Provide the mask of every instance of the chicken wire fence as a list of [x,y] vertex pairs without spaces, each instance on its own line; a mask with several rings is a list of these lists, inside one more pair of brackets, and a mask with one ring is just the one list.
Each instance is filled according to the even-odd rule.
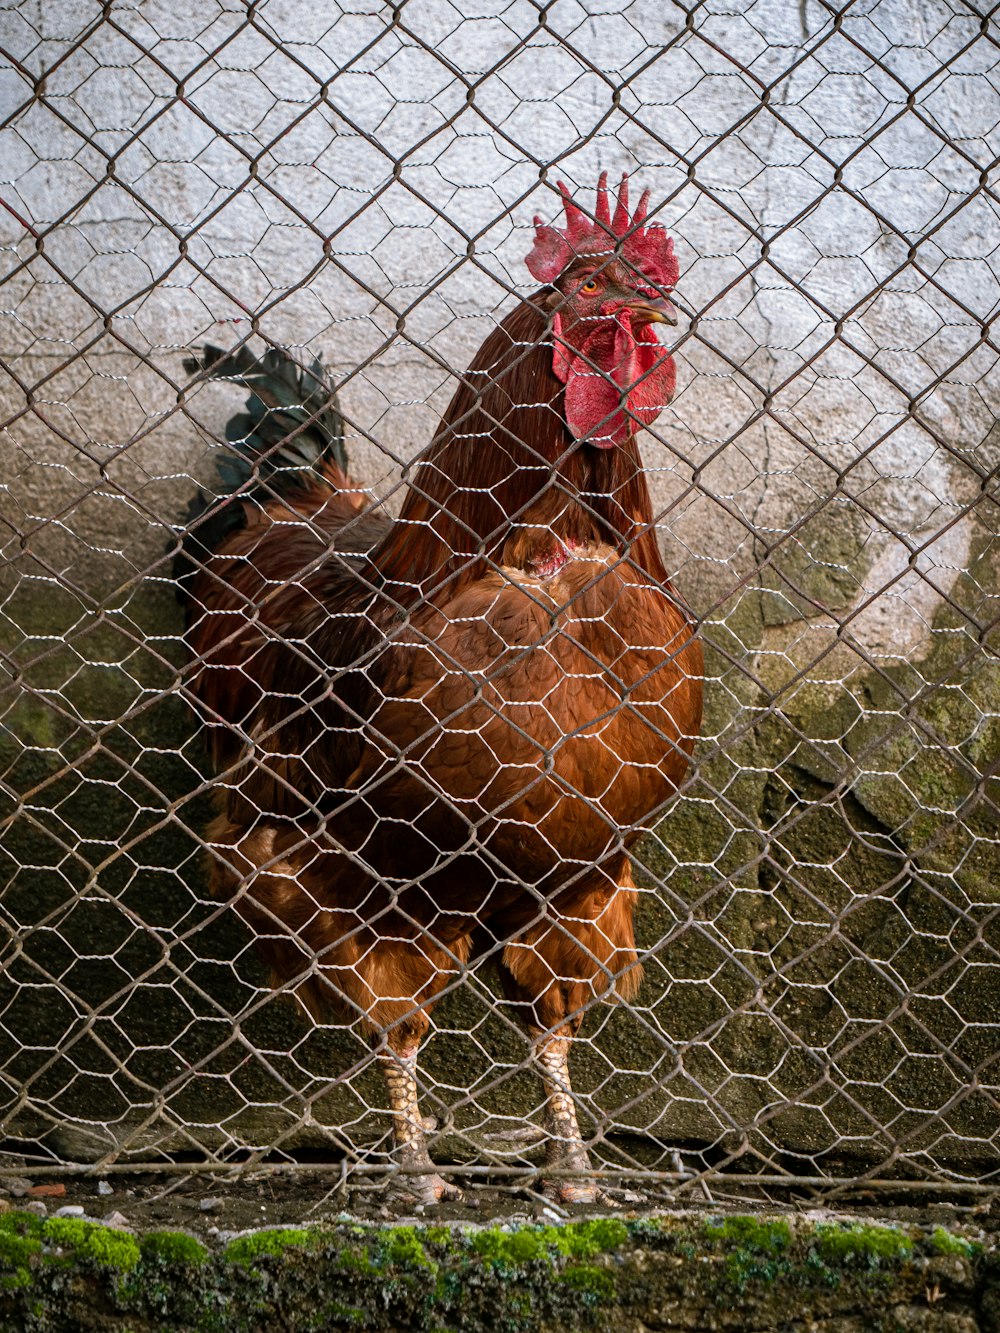
[[[642,841],[619,841],[638,890],[639,992],[611,1006],[594,989],[571,1053],[572,1101],[594,1173],[608,1184],[656,1191],[778,1187],[830,1196],[849,1187],[987,1196],[997,1189],[1000,1143],[997,1077],[1000,691],[997,540],[1000,55],[994,9],[958,0],[663,4],[661,0],[353,3],[25,0],[0,7],[2,78],[3,651],[0,1080],[7,1170],[229,1170],[236,1163],[327,1164],[357,1184],[381,1185],[393,1145],[386,1092],[363,1020],[307,1022],[289,999],[303,968],[270,985],[251,932],[209,884],[205,843],[216,783],[207,758],[172,563],[199,493],[221,514],[251,428],[245,383],[214,382],[184,364],[206,344],[324,364],[289,386],[278,434],[341,420],[355,503],[391,520],[464,370],[501,319],[537,286],[525,268],[534,217],[559,218],[558,178],[592,215],[597,173],[629,171],[673,236],[678,261],[675,396],[640,437],[660,549],[705,647],[705,713],[691,768]],[[416,1067],[431,1152],[444,1178],[494,1188],[540,1188],[546,1101],[523,1029],[488,965],[504,944],[492,940],[479,961],[455,959]],[[372,837],[390,852],[406,831],[376,820]],[[307,574],[274,573],[271,593]]]

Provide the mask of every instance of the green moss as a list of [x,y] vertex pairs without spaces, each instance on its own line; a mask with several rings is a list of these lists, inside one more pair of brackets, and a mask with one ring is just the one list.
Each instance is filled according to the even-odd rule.
[[209,1252],[197,1239],[185,1233],[177,1232],[153,1232],[143,1237],[140,1243],[141,1254],[144,1261],[158,1261],[166,1264],[201,1265],[208,1260]]
[[983,1248],[979,1244],[952,1233],[940,1225],[934,1228],[930,1240],[931,1246],[937,1253],[955,1255],[966,1258],[976,1255]]
[[[974,1255],[976,1246],[940,1227],[929,1233],[852,1222],[791,1225],[782,1218],[740,1215],[700,1222],[684,1218],[625,1220],[615,1217],[555,1226],[471,1229],[359,1226],[264,1231],[236,1239],[221,1253],[211,1253],[184,1233],[156,1232],[143,1239],[139,1264],[132,1238],[78,1219],[11,1218],[0,1217],[0,1327],[36,1327],[26,1315],[40,1299],[51,1327],[77,1327],[71,1315],[81,1301],[105,1327],[185,1327],[203,1333],[242,1333],[272,1325],[278,1302],[290,1327],[313,1329],[425,1330],[494,1327],[507,1333],[613,1326],[618,1301],[627,1306],[640,1288],[655,1303],[687,1295],[708,1322],[723,1309],[746,1308],[763,1328],[802,1309],[834,1314],[861,1301],[865,1314],[882,1309],[889,1295],[922,1290],[923,1273],[907,1261],[915,1255]],[[670,1255],[670,1262],[638,1263],[639,1250],[652,1257]]]
[[500,1265],[513,1266],[550,1258],[549,1251],[549,1234],[552,1228],[525,1228],[510,1232],[496,1227],[474,1233],[470,1237],[470,1248],[484,1259]]
[[367,1317],[364,1310],[355,1306],[348,1306],[338,1302],[331,1302],[317,1318],[316,1327],[327,1331],[333,1323],[346,1321],[360,1326],[364,1324]]
[[849,606],[857,596],[870,563],[868,526],[864,516],[847,503],[832,501],[817,515],[775,541],[767,563],[760,572],[762,614],[765,625],[782,625],[814,617],[820,609],[841,610]]
[[0,1229],[0,1288],[10,1290],[29,1285],[31,1280],[30,1265],[31,1257],[40,1250],[41,1245],[38,1239],[30,1235],[19,1234],[12,1229]]
[[421,1240],[412,1226],[404,1226],[390,1230],[382,1238],[386,1261],[394,1266],[430,1268],[437,1267],[428,1258]]
[[224,1252],[224,1260],[250,1269],[258,1258],[280,1256],[288,1247],[299,1247],[307,1245],[316,1234],[305,1229],[292,1228],[284,1229],[267,1230],[240,1237],[230,1243]]
[[703,1231],[705,1237],[726,1247],[726,1275],[729,1281],[741,1289],[750,1281],[772,1282],[791,1273],[792,1265],[787,1256],[792,1240],[791,1228],[785,1220],[763,1219],[751,1216],[736,1216],[717,1223],[711,1222],[705,1224]]
[[34,1214],[15,1212],[0,1215],[0,1289],[9,1291],[28,1286],[31,1281],[30,1263],[32,1256],[41,1249],[41,1221]]
[[816,1252],[825,1263],[878,1268],[884,1261],[909,1259],[913,1251],[913,1242],[906,1233],[891,1227],[861,1224],[821,1223],[816,1226],[814,1244]]
[[560,1277],[560,1282],[594,1301],[609,1301],[615,1294],[615,1284],[612,1275],[605,1269],[593,1265],[575,1264],[567,1269]]
[[610,1218],[567,1224],[557,1227],[526,1227],[511,1232],[497,1227],[473,1233],[469,1239],[470,1247],[485,1259],[508,1266],[539,1261],[551,1262],[554,1254],[569,1258],[586,1259],[620,1246],[628,1240],[629,1230],[625,1223],[618,1219]]
[[141,1257],[139,1246],[134,1238],[127,1233],[77,1218],[65,1218],[53,1217],[42,1224],[42,1238],[48,1243],[73,1250],[79,1256],[97,1263],[126,1272],[136,1267]]
[[791,1228],[785,1220],[763,1219],[752,1216],[735,1216],[720,1222],[707,1222],[704,1227],[704,1234],[710,1239],[750,1247],[769,1253],[779,1253],[788,1249],[792,1238]]
[[0,1214],[0,1235],[8,1234],[18,1236],[40,1239],[42,1234],[43,1220],[34,1214],[15,1210],[4,1214]]
[[31,1281],[30,1270],[24,1266],[12,1267],[9,1271],[0,1271],[0,1290],[10,1291],[30,1285]]
[[629,1230],[624,1222],[616,1218],[602,1218],[548,1229],[552,1234],[552,1241],[561,1254],[577,1258],[590,1258],[621,1246],[629,1239]]
[[379,1266],[373,1262],[368,1246],[358,1246],[354,1248],[346,1248],[337,1254],[337,1262],[341,1268],[361,1274],[370,1274],[380,1272]]

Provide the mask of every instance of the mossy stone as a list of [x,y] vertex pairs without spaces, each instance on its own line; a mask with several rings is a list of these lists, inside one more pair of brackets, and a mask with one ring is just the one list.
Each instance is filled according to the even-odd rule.
[[937,1313],[956,1319],[972,1307],[988,1308],[997,1269],[993,1255],[957,1230],[889,1227],[847,1218],[817,1222],[778,1215],[730,1215],[703,1220],[674,1214],[555,1225],[478,1229],[411,1226],[388,1228],[347,1224],[255,1233],[197,1258],[176,1236],[143,1239],[138,1262],[110,1265],[102,1257],[120,1244],[120,1232],[101,1245],[94,1225],[56,1229],[61,1241],[43,1236],[48,1223],[17,1214],[0,1229],[0,1236],[17,1236],[27,1243],[14,1255],[0,1247],[0,1321],[31,1333],[51,1333],[60,1328],[133,1330],[146,1333],[168,1326],[177,1333],[243,1333],[272,1325],[303,1331],[356,1326],[377,1333],[403,1329],[468,1333],[488,1326],[512,1333],[556,1333],[612,1327],[657,1327],[665,1310],[683,1309],[689,1325],[737,1333],[748,1327],[772,1328],[801,1316],[847,1329],[875,1328],[887,1307],[906,1321],[927,1309],[926,1292],[936,1290]]
[[771,534],[762,554],[761,583],[761,614],[764,625],[780,625],[813,617],[824,612],[845,610],[857,599],[870,563],[866,553],[869,530],[866,517],[852,504],[835,502],[825,504],[822,512],[789,532]]

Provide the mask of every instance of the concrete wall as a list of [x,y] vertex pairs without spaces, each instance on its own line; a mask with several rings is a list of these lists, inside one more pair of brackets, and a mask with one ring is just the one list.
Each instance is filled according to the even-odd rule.
[[[704,623],[710,678],[705,734],[695,780],[642,853],[648,982],[635,1010],[594,1021],[580,1081],[597,1124],[636,1132],[620,1151],[657,1164],[670,1138],[813,1169],[892,1156],[973,1174],[995,1159],[998,1109],[991,1026],[995,1015],[998,721],[997,364],[998,212],[987,174],[1000,146],[997,47],[967,4],[885,0],[852,7],[835,27],[823,6],[771,2],[687,11],[652,0],[536,5],[410,0],[394,26],[387,6],[267,0],[249,17],[237,0],[113,5],[35,0],[3,11],[0,97],[2,496],[8,566],[0,629],[12,666],[0,741],[13,825],[1,917],[10,933],[1,1028],[12,1132],[84,1154],[116,1136],[134,1143],[271,1142],[278,1131],[299,1137],[326,1075],[360,1055],[349,1039],[319,1046],[266,998],[245,939],[200,889],[196,838],[207,811],[199,740],[173,688],[184,653],[163,550],[198,483],[209,483],[235,393],[218,385],[181,398],[187,348],[260,334],[323,358],[341,382],[353,468],[378,502],[397,504],[400,465],[426,443],[461,371],[492,324],[531,283],[523,266],[534,213],[554,216],[556,177],[588,190],[602,168],[650,185],[680,254],[679,394],[643,442],[671,569]],[[515,1070],[524,1051],[482,982],[471,983],[441,1021],[466,1033],[430,1043],[428,1076],[461,1129],[448,1151],[480,1151],[488,1115],[525,1115],[538,1097],[521,1075],[488,1087],[494,1059]],[[335,1087],[317,1117],[359,1131],[376,1087],[365,1072]]]

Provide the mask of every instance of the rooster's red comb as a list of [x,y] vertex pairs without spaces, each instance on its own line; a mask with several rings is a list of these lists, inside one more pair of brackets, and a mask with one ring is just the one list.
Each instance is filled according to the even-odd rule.
[[532,275],[541,282],[553,283],[576,256],[618,253],[629,265],[661,288],[672,288],[677,281],[679,269],[673,251],[673,242],[659,222],[643,226],[647,215],[650,190],[644,191],[632,217],[628,207],[628,174],[623,174],[612,219],[607,187],[607,171],[599,177],[595,210],[592,218],[575,204],[565,183],[557,182],[563,199],[567,225],[563,230],[543,223],[539,217],[535,217],[536,236],[534,245],[525,262]]

